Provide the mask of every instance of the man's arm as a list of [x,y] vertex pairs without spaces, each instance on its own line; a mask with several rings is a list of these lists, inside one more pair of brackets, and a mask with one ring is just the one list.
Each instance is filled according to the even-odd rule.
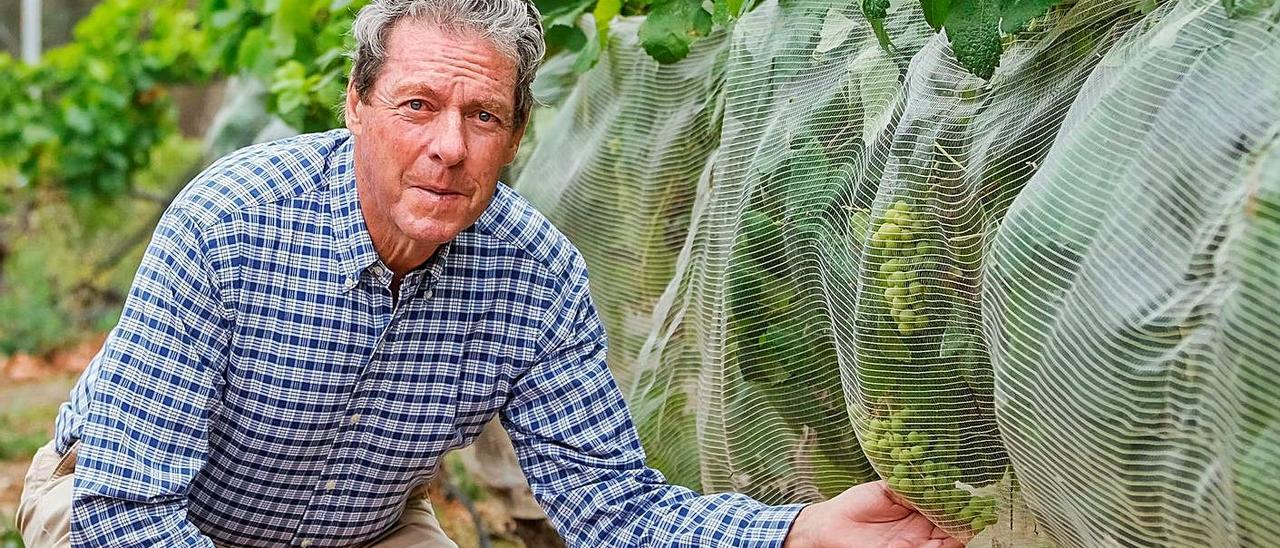
[[581,286],[574,288],[553,325],[553,351],[516,381],[502,417],[536,497],[571,546],[682,547],[722,546],[808,548],[876,546],[890,548],[960,548],[963,544],[936,526],[877,481],[853,487],[833,499],[810,505],[767,506],[738,493],[701,496],[686,488],[666,484],[661,474],[645,466],[644,454],[630,416],[607,365],[605,335],[582,277]]
[[540,503],[570,546],[699,547],[730,545],[745,547],[780,547],[801,505],[769,507],[740,494],[726,493],[701,497],[686,488],[666,484],[661,474],[645,466],[643,452],[633,423],[605,360],[605,336],[584,284],[570,298],[562,327],[566,332],[544,359],[516,381],[502,419],[515,444],[520,462]]
[[182,214],[171,211],[164,215],[148,248],[127,299],[120,320],[89,368],[96,378],[78,450],[71,518],[72,546],[135,547],[176,546],[214,546],[186,517],[186,498],[190,483],[206,462],[208,417],[211,401],[216,397],[229,339],[229,323],[207,261],[207,252]]

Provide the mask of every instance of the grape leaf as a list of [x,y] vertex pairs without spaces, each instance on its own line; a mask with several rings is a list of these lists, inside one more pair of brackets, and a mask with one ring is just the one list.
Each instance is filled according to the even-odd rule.
[[712,25],[712,15],[704,10],[699,0],[658,0],[653,3],[650,11],[639,31],[639,37],[646,52],[660,63],[668,64],[676,62],[687,56],[691,44],[699,38],[710,33]]
[[545,34],[545,40],[549,50],[565,49],[571,51],[581,51],[586,44],[587,38],[584,32],[576,26],[556,25],[548,28]]
[[574,70],[579,73],[584,72],[594,66],[602,52],[607,49],[609,38],[609,29],[613,18],[621,13],[622,7],[622,0],[598,0],[593,11],[593,17],[596,28],[596,37],[587,44],[585,48],[582,48],[574,62]]
[[297,35],[304,32],[311,32],[312,17],[312,6],[310,0],[280,0],[278,8],[273,17],[270,37],[274,45],[274,52],[281,58],[288,58],[293,55],[297,44]]
[[1000,7],[1000,29],[1002,33],[1011,34],[1021,31],[1034,18],[1041,16],[1051,7],[1057,4],[1062,0],[1002,0]]
[[1002,52],[1000,30],[1000,0],[960,0],[955,2],[944,24],[948,38],[957,61],[971,73],[983,79],[990,79],[998,63]]
[[921,0],[921,3],[926,21],[935,31],[940,30],[945,22],[951,9],[952,0]]
[[744,0],[714,0],[712,16],[714,24],[723,26],[741,14]]
[[581,14],[592,4],[592,0],[536,0],[535,4],[544,21],[550,22],[553,24],[564,24],[563,19],[567,16],[573,14]]
[[851,31],[857,25],[856,21],[839,12],[838,8],[832,8],[824,19],[819,42],[814,51],[819,54],[828,52],[839,46],[851,35]]
[[592,0],[545,0],[538,2],[540,12],[543,16],[545,32],[544,37],[549,57],[559,50],[582,51],[588,40],[586,34],[578,25],[578,21],[584,12],[592,6]]

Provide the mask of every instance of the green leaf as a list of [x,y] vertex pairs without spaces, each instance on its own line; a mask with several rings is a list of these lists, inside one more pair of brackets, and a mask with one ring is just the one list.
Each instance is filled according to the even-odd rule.
[[621,0],[598,0],[593,12],[593,16],[596,24],[597,37],[601,40],[601,50],[606,48],[611,24],[612,20],[621,13],[622,4]]
[[815,49],[815,53],[826,53],[841,45],[850,35],[852,31],[858,24],[855,20],[846,16],[836,8],[832,8],[824,19],[819,42]]
[[587,40],[586,34],[579,28],[575,26],[557,25],[547,29],[545,36],[545,41],[549,49],[562,49],[572,51],[580,51],[586,46]]
[[71,106],[64,111],[64,116],[68,127],[78,133],[87,135],[92,133],[94,128],[94,123],[90,114],[83,109],[76,106]]
[[213,12],[209,19],[211,27],[220,29],[225,28],[238,21],[244,12],[228,10]]
[[558,20],[568,15],[579,14],[583,13],[591,4],[593,0],[535,0],[535,4],[543,18],[544,21],[552,22],[552,24],[561,24]]
[[1032,19],[1044,15],[1049,8],[1061,2],[1063,0],[1002,0],[1000,8],[1000,31],[1005,34],[1011,34],[1021,31]]
[[741,14],[744,0],[714,0],[713,5],[712,19],[714,24],[723,26],[739,16]]
[[621,13],[622,4],[621,0],[599,0],[592,12],[596,27],[596,37],[579,54],[575,61],[574,68],[575,72],[582,73],[594,66],[603,52],[607,49],[609,40],[609,29],[613,18]]
[[269,75],[274,66],[275,55],[268,49],[268,38],[262,28],[253,28],[248,31],[242,41],[237,55],[236,64],[243,71],[263,77]]
[[890,0],[863,0],[861,5],[864,16],[871,26],[882,49],[888,52],[892,53],[892,47],[890,39],[885,28],[884,23],[890,4]]
[[921,4],[924,14],[927,23],[936,31],[940,30],[945,22],[951,9],[952,0],[921,0]]
[[1000,30],[1000,0],[959,0],[953,4],[944,26],[954,54],[958,62],[970,72],[983,79],[989,79],[998,65],[1002,49]]
[[277,92],[289,88],[298,88],[302,87],[306,79],[306,66],[295,60],[289,60],[275,70],[272,76],[274,81],[270,87],[270,91]]
[[884,51],[891,53],[893,48],[890,38],[886,30],[883,19],[875,19],[869,21],[880,46]]
[[291,57],[295,52],[298,34],[310,33],[314,17],[314,13],[312,9],[312,0],[279,0],[279,5],[272,18],[271,37],[274,44],[274,53],[281,58]]
[[711,15],[703,9],[700,0],[658,0],[652,4],[651,10],[639,30],[639,37],[646,52],[658,62],[666,64],[677,62],[687,56],[691,44],[699,38],[710,33],[712,25]]
[[597,62],[601,52],[600,40],[596,40],[589,40],[584,48],[580,50],[574,62],[573,69],[575,73],[580,74],[590,70]]
[[[579,21],[588,8],[592,7],[592,0],[557,0],[553,2],[538,2],[540,12],[543,16],[543,25],[545,29],[544,40],[547,46],[547,57],[553,56],[560,51],[582,51],[587,44],[588,38],[585,32],[579,27]],[[548,11],[543,11],[543,3],[548,5]],[[590,59],[587,68],[594,63],[594,59]]]
[[21,143],[31,148],[53,142],[56,138],[56,134],[46,126],[42,125],[28,125],[21,128]]

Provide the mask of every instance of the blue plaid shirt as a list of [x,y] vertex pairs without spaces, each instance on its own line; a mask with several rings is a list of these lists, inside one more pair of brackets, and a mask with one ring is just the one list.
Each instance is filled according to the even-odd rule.
[[357,202],[350,133],[337,130],[247,148],[216,163],[190,184],[165,214],[150,244],[117,325],[62,407],[57,420],[57,448],[63,454],[79,439],[71,520],[73,546],[136,547],[211,546],[349,546],[368,541],[395,524],[411,490],[432,478],[443,454],[472,442],[490,418],[500,413],[538,500],[572,546],[779,546],[800,507],[768,507],[738,494],[699,497],[648,468],[628,412],[605,362],[606,338],[590,298],[584,262],[572,245],[512,190],[501,186],[481,219],[403,280],[398,303],[390,292],[391,273],[376,255]]

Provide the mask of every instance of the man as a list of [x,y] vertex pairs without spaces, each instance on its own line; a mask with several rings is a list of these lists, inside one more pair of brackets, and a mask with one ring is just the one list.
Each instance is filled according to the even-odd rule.
[[538,499],[571,546],[959,546],[922,517],[891,499],[881,484],[861,485],[826,503],[768,507],[735,493],[700,497],[647,468],[633,425],[605,363],[605,337],[588,293],[586,272],[577,250],[511,190],[497,185],[498,170],[513,159],[532,101],[529,88],[543,49],[537,13],[521,0],[376,0],[360,12],[354,30],[358,45],[344,112],[348,128],[246,148],[214,164],[187,187],[162,218],[130,292],[120,321],[59,412],[56,438],[36,456],[26,482],[18,523],[28,547],[65,546],[450,546],[418,488],[431,478],[444,452],[470,443],[494,414],[501,414]]

